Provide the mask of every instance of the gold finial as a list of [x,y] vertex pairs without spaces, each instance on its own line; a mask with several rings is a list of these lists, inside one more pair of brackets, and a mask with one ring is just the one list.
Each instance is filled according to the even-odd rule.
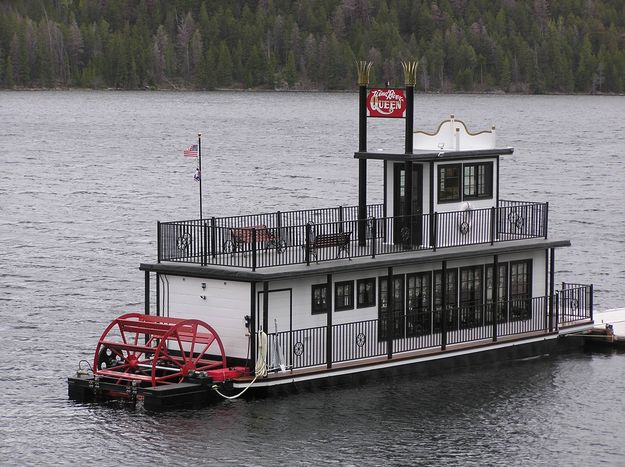
[[418,65],[418,61],[407,62],[401,61],[404,72],[405,84],[407,86],[416,86],[416,73]]
[[369,83],[369,78],[370,70],[373,62],[367,61],[356,61],[358,76],[358,82],[359,86],[367,86]]

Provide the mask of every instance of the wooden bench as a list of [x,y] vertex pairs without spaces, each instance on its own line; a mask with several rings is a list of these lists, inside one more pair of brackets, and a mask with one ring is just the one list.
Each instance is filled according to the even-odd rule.
[[251,245],[253,241],[254,231],[256,229],[256,243],[265,243],[265,251],[271,246],[274,246],[280,254],[286,247],[286,241],[277,239],[275,235],[270,231],[266,225],[257,225],[255,226],[250,226],[231,228],[230,233],[231,239],[224,242],[223,250],[228,253],[234,253],[242,247],[246,245]]
[[350,261],[351,261],[349,246],[351,236],[351,232],[338,232],[334,233],[321,234],[315,235],[310,247],[311,253],[318,264],[318,256],[317,252],[318,248],[339,247],[335,259],[338,259],[342,252],[346,253]]

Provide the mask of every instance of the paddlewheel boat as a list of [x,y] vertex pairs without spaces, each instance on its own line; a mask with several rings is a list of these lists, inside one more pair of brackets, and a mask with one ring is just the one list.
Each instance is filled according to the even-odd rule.
[[[237,397],[240,393],[366,378],[376,373],[446,369],[454,366],[523,358],[552,352],[566,340],[561,337],[593,326],[593,285],[563,283],[561,290],[555,290],[555,249],[570,246],[569,239],[551,239],[548,231],[549,203],[500,199],[500,164],[514,149],[497,146],[495,127],[473,134],[454,115],[442,122],[434,133],[413,130],[414,76],[406,63],[406,88],[390,91],[368,88],[368,66],[360,67],[360,93],[359,150],[353,155],[359,164],[358,205],[157,223],[157,261],[139,265],[145,276],[145,308],[143,314],[126,314],[114,319],[97,343],[90,371],[82,370],[69,380],[69,397],[80,400],[113,397],[144,399],[147,408],[160,408],[203,403],[219,397]],[[405,152],[398,154],[367,151],[367,117],[403,117],[406,127]],[[384,202],[367,205],[367,163],[383,163]],[[156,306],[150,307],[150,284],[155,277]]]

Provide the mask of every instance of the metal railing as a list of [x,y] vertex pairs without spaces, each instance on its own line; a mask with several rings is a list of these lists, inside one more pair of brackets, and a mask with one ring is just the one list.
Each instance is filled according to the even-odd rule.
[[[484,244],[523,239],[547,237],[548,203],[531,203],[502,201],[499,207],[408,216],[384,217],[382,204],[367,206],[368,219],[357,220],[357,206],[260,214],[256,215],[158,223],[158,261],[184,262],[256,269],[256,268],[327,261],[343,258],[364,257],[418,250]],[[364,238],[358,238],[358,232],[364,232]]]
[[[447,345],[490,340],[495,341],[501,337],[540,332],[550,333],[550,318],[557,326],[575,321],[592,319],[592,285],[570,285],[555,293],[557,297],[566,297],[553,300],[554,308],[549,310],[549,297],[545,296],[522,299],[515,299],[493,303],[468,306],[449,306],[444,314],[441,309],[415,310],[376,319],[333,325],[329,334],[327,326],[323,326],[268,334],[269,349],[268,360],[269,369],[276,366],[276,343],[280,352],[280,360],[286,367],[294,369],[325,365],[331,368],[332,364],[398,354],[405,352],[430,349],[445,349]],[[577,305],[563,304],[563,300],[567,302],[578,300]],[[494,309],[495,313],[496,324],[492,322]]]

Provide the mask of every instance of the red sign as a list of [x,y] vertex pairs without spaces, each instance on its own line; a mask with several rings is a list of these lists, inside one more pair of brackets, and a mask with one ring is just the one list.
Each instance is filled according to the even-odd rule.
[[395,118],[404,118],[406,110],[406,98],[403,89],[395,89],[375,88],[369,90],[366,103],[367,109],[367,116],[372,117]]

